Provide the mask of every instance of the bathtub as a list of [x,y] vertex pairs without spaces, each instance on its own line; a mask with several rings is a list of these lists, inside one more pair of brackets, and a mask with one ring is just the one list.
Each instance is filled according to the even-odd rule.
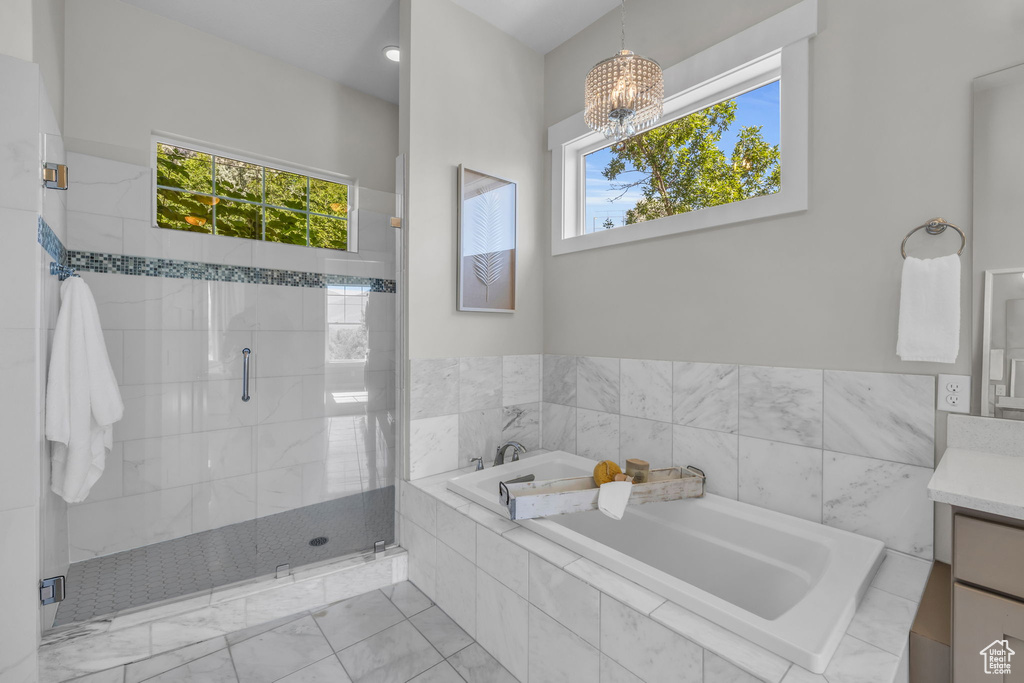
[[[816,673],[823,673],[883,557],[883,542],[711,494],[700,498],[631,506],[621,521],[614,521],[595,510],[517,522],[530,529],[777,654]],[[448,489],[508,518],[508,513],[498,501],[498,481],[532,473],[538,480],[592,475],[594,460],[556,450],[450,479]]]

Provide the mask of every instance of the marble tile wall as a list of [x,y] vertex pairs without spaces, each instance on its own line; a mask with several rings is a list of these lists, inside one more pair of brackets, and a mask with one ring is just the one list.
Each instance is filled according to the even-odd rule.
[[471,457],[492,458],[497,444],[518,434],[525,446],[573,452],[596,460],[642,458],[656,467],[696,465],[707,473],[709,492],[878,538],[894,549],[929,559],[932,555],[932,506],[925,493],[934,462],[934,376],[929,376],[627,359],[546,355],[480,359],[413,359],[411,379],[411,471],[413,480],[468,465]]
[[410,477],[417,479],[468,465],[472,458],[481,457],[490,465],[499,444],[515,440],[531,451],[540,447],[542,360],[540,355],[516,355],[500,357],[417,359],[411,360],[410,393]]
[[520,681],[661,681],[797,683],[801,681],[864,681],[887,683],[897,680],[901,661],[906,661],[909,628],[929,572],[930,562],[889,550],[824,677],[815,675],[607,569],[529,530],[446,490],[447,473],[400,484],[400,522],[403,546],[409,550],[409,579]]
[[[82,271],[96,299],[110,357],[126,405],[125,416],[114,428],[115,445],[102,476],[85,502],[68,508],[71,561],[80,561],[394,484],[395,294],[371,290],[366,309],[370,351],[365,362],[328,362],[327,289]],[[68,249],[234,266],[283,269],[336,276],[395,278],[394,233],[381,213],[358,211],[360,252],[351,253],[152,228],[151,169],[80,154],[67,155],[73,181],[68,192]],[[251,348],[250,402],[241,401],[242,348]]]

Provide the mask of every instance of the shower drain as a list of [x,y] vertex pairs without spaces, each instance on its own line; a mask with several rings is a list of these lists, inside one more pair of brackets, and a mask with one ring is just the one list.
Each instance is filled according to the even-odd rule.
[[317,547],[327,544],[329,540],[328,537],[323,536],[319,536],[310,540],[309,543],[310,546]]

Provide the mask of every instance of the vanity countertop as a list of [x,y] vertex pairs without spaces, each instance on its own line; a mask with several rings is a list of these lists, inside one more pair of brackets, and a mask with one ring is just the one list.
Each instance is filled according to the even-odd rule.
[[1024,457],[998,454],[961,448],[947,448],[928,485],[928,497],[935,501],[1024,520],[1024,488],[1021,484],[1024,480]]

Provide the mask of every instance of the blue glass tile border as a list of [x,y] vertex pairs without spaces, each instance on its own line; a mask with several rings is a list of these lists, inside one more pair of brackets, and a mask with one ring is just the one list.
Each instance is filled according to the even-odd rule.
[[149,257],[78,251],[66,252],[69,266],[80,272],[89,272],[186,279],[314,288],[342,285],[368,286],[371,292],[382,293],[397,293],[395,280],[388,279],[294,271],[245,266],[239,266]]
[[62,265],[67,265],[68,256],[68,252],[63,244],[43,218],[44,217],[38,216],[37,241],[50,256],[58,263]]

